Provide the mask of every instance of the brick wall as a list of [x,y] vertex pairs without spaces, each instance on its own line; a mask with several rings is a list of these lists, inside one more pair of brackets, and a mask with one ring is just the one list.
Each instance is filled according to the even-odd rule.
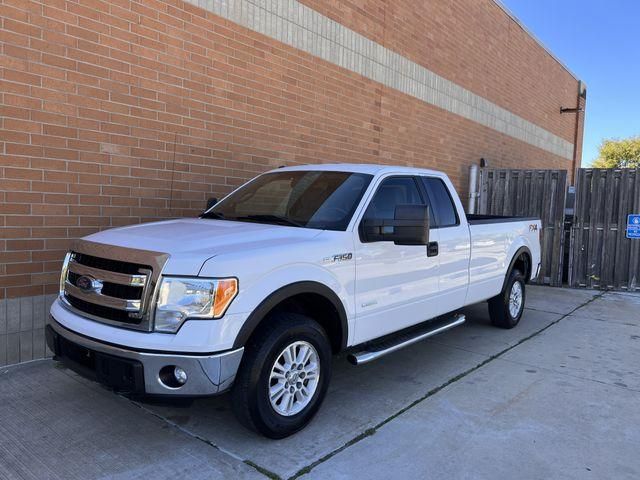
[[[293,46],[274,38],[290,38],[276,29],[284,23],[250,28],[215,13],[216,0],[201,0],[204,8],[177,0],[0,0],[0,299],[7,299],[0,310],[16,312],[14,297],[28,305],[56,292],[60,262],[71,240],[105,228],[197,213],[210,196],[220,196],[258,173],[283,164],[330,162],[370,162],[433,167],[446,171],[463,192],[468,165],[484,156],[493,166],[571,168],[570,158],[528,142],[479,122],[435,103],[421,100],[396,88],[397,77],[385,83],[328,60]],[[491,0],[463,0],[456,2],[393,0],[303,1],[305,5],[491,103],[492,108],[516,114],[518,126],[525,121],[563,142],[573,143],[575,116],[558,115],[560,105],[575,106],[577,81]],[[9,363],[9,335],[28,330],[29,320],[8,322],[0,317],[0,364]],[[23,350],[23,359],[39,356],[41,343]],[[26,306],[24,318],[35,315]],[[278,9],[296,2],[280,2]],[[42,342],[37,332],[32,342]]]
[[414,0],[300,0],[304,4],[376,41],[468,89],[545,128],[573,143],[573,119],[558,114],[560,104],[575,106],[578,81],[564,68],[493,0],[467,0],[450,2],[434,0],[418,2]]

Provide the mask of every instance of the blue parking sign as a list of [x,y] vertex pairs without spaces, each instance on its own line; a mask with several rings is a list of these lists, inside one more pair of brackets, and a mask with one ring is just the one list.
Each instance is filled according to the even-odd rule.
[[632,239],[630,238],[640,239],[640,214],[629,214],[628,217],[628,221],[626,231],[626,237]]

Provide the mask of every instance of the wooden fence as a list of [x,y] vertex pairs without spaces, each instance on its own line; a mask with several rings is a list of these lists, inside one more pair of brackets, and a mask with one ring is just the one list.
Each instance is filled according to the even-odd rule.
[[640,213],[640,169],[579,169],[576,182],[576,201],[575,214],[571,234],[570,270],[569,283],[571,287],[581,287],[635,291],[640,289],[640,239],[626,239],[627,214]]
[[541,240],[541,249],[542,263],[537,282],[557,286],[562,286],[563,258],[563,227],[567,180],[567,170],[514,170],[481,168],[479,172],[477,213],[495,215],[530,216],[540,217],[542,225]]

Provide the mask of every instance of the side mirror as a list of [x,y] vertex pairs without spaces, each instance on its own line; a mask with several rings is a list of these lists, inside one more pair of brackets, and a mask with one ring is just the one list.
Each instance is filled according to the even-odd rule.
[[212,197],[207,199],[207,202],[205,211],[216,205],[218,201],[218,199],[214,197]]
[[430,220],[428,207],[421,205],[398,205],[395,209],[394,220],[372,219],[364,219],[361,231],[361,235],[363,242],[393,241],[397,245],[427,245],[429,242],[429,230]]

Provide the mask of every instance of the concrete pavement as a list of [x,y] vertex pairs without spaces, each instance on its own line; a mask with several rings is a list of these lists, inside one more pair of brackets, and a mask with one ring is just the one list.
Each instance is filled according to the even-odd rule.
[[17,367],[2,369],[0,375],[0,479],[116,479],[181,478],[200,479],[223,478],[262,478],[260,474],[242,462],[170,426],[163,420],[148,414],[127,400],[55,366],[52,361],[39,361]]
[[324,406],[308,428],[288,439],[271,442],[241,428],[230,412],[228,396],[199,400],[189,404],[138,403],[112,393],[46,361],[0,370],[0,478],[219,478],[270,477],[337,478],[442,477],[491,478],[640,478],[640,460],[635,453],[640,442],[640,375],[637,370],[640,347],[640,295],[529,287],[526,314],[516,329],[505,331],[490,326],[485,304],[467,309],[468,324],[362,367],[352,367],[342,358],[336,358],[332,383]]

